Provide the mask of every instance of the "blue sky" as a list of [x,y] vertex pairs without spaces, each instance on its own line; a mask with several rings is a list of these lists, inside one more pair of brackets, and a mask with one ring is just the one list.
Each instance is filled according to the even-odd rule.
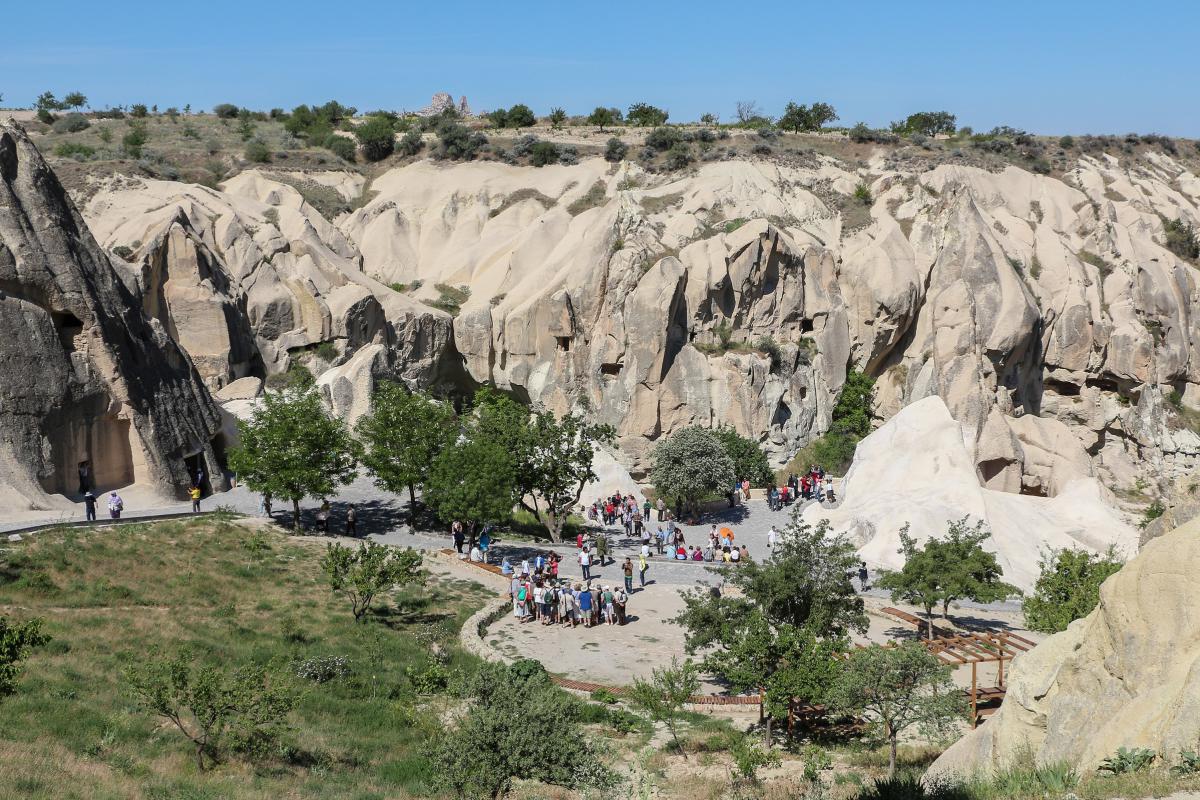
[[1111,2],[921,2],[653,2],[472,2],[209,0],[203,3],[42,1],[7,5],[0,61],[0,106],[29,105],[40,91],[83,90],[94,107],[139,102],[208,108],[221,101],[262,109],[335,99],[362,108],[420,108],[436,90],[466,96],[476,111],[524,101],[541,114],[558,104],[571,113],[586,113],[598,104],[622,106],[641,100],[668,108],[673,120],[692,120],[709,110],[731,120],[738,100],[752,100],[776,116],[788,100],[831,102],[845,123],[885,124],[915,110],[949,110],[978,130],[1005,123],[1039,133],[1159,132],[1179,136],[1200,137],[1200,3],[1179,1]]

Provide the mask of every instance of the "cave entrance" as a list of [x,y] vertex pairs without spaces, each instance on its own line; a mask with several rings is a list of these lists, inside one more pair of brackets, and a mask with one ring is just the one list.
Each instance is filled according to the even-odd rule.
[[81,488],[90,488],[95,494],[131,484],[136,480],[131,442],[131,426],[129,421],[112,414],[93,417],[77,412],[44,433],[50,445],[52,472],[40,481],[45,492],[78,495]]
[[601,375],[614,377],[620,374],[623,365],[620,363],[602,363],[600,369]]
[[51,311],[50,315],[62,347],[68,354],[77,351],[77,338],[83,333],[83,323],[73,314],[69,312],[57,312]]
[[570,352],[571,348],[571,336],[556,336],[557,349],[562,352]]
[[212,495],[212,487],[204,457],[204,453],[201,451],[184,457],[187,470],[189,487],[193,485],[199,486],[204,496]]
[[984,460],[977,466],[984,485],[987,486],[995,479],[999,477],[1012,462],[1002,458]]

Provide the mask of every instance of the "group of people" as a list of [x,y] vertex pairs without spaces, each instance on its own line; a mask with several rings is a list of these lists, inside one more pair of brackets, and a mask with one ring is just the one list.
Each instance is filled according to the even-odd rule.
[[514,615],[520,623],[539,621],[543,625],[560,625],[572,628],[582,623],[586,628],[602,624],[625,625],[632,580],[632,562],[627,558],[625,586],[593,585],[585,572],[585,583],[575,582],[559,577],[558,570],[560,558],[555,554],[538,555],[531,562],[527,559],[522,562],[520,572],[515,570],[507,558],[502,562],[502,573],[510,578],[510,591]]
[[657,521],[662,522],[673,516],[660,497],[654,504],[647,498],[640,505],[634,495],[623,495],[618,492],[602,500],[595,501],[586,511],[589,521],[607,526],[621,525],[630,537],[641,536],[653,516],[657,515]]
[[[120,519],[125,504],[116,490],[112,490],[107,499],[107,509],[111,519]],[[97,518],[97,505],[98,501],[95,494],[88,488],[83,494],[86,520],[94,522]]]

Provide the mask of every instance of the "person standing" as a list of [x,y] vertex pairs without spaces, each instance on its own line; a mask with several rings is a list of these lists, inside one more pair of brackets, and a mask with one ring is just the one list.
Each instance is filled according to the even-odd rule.
[[591,628],[593,619],[593,607],[591,591],[586,587],[580,588],[577,584],[578,596],[578,605],[580,616],[582,617],[585,628]]
[[657,517],[657,521],[660,522],[664,521],[665,503],[661,497],[656,500]]
[[271,518],[272,504],[271,493],[263,493],[260,505],[260,513],[267,518]]
[[319,529],[325,534],[329,534],[329,527],[330,505],[327,499],[323,501],[316,516]]
[[461,555],[463,551],[464,540],[463,527],[461,521],[457,520],[452,522],[451,531],[456,552]]
[[490,544],[490,527],[485,527],[480,536],[479,541],[479,547],[482,557],[484,563],[489,563],[488,559],[488,555]]
[[96,521],[96,499],[93,493],[90,490],[86,490],[83,497],[85,508],[86,521]]
[[625,591],[631,593],[633,590],[633,565],[631,559],[627,557],[622,567],[624,577]]
[[110,494],[107,505],[110,514],[110,518],[115,519],[120,519],[123,508],[123,501],[114,489]]
[[779,534],[775,526],[773,524],[767,533],[767,545],[769,549],[773,551],[778,541]]
[[643,546],[643,551],[639,556],[639,577],[640,587],[644,589],[645,585],[646,573],[648,569],[648,547]]
[[617,624],[623,626],[626,622],[626,606],[628,599],[628,591],[624,591],[618,587],[613,593],[613,603],[617,618]]
[[354,504],[349,504],[346,515],[346,524],[345,535],[348,537],[357,535],[357,513]]
[[860,591],[866,591],[868,587],[869,573],[865,562],[860,562],[858,573],[858,577],[860,581]]
[[591,576],[590,572],[591,564],[591,554],[588,548],[584,547],[579,553],[578,558],[579,564],[580,564],[584,581],[591,581]]
[[189,491],[191,502],[192,513],[197,513],[201,511],[200,504],[202,494],[201,489],[194,484]]

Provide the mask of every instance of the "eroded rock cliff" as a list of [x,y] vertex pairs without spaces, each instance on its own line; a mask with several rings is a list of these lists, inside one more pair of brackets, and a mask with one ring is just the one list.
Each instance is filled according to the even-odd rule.
[[225,488],[220,471],[219,414],[187,355],[171,339],[160,323],[144,316],[49,167],[19,127],[0,124],[0,501],[10,510],[48,507],[49,494],[77,495],[81,481],[97,491],[136,482],[180,498],[198,468],[203,470],[216,488]]

